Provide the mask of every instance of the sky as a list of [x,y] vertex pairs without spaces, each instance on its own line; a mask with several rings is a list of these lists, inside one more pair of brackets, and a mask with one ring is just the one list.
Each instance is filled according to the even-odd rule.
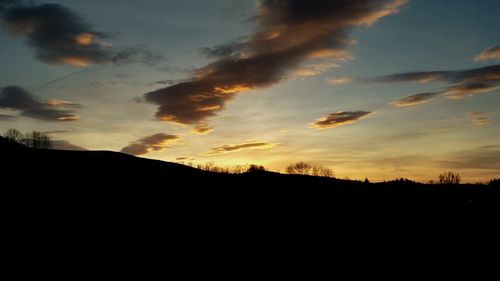
[[333,168],[337,177],[380,181],[403,177],[421,181],[433,180],[443,171],[457,171],[466,182],[483,182],[500,175],[500,5],[498,0],[322,0],[310,1],[288,0],[147,0],[139,1],[85,0],[50,0],[44,1],[0,0],[0,133],[12,127],[22,131],[37,130],[48,134],[59,149],[111,150],[154,159],[197,164],[213,162],[221,166],[260,164],[271,170],[284,172],[287,164],[304,161]]

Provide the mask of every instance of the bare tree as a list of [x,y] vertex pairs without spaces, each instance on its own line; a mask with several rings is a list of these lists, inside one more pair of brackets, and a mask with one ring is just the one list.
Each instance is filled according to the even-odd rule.
[[23,134],[19,131],[15,129],[8,129],[4,135],[4,136],[8,141],[18,143],[22,143],[24,142],[24,138]]
[[332,169],[319,165],[313,165],[306,162],[296,162],[298,163],[291,164],[286,168],[286,172],[289,174],[302,175],[309,175],[321,177],[334,177],[334,172]]
[[322,166],[318,165],[314,165],[312,168],[312,174],[313,176],[324,177],[334,177],[334,172],[332,169]]
[[309,175],[312,169],[312,165],[308,163],[304,162],[296,162],[298,163],[290,164],[286,169],[286,170],[288,174],[305,175]]
[[24,144],[29,147],[39,149],[50,149],[52,145],[50,138],[46,135],[40,132],[36,131],[34,131],[26,133],[23,139]]
[[444,173],[439,175],[439,178],[438,183],[441,184],[459,184],[461,181],[461,177],[458,173],[450,172],[446,172]]

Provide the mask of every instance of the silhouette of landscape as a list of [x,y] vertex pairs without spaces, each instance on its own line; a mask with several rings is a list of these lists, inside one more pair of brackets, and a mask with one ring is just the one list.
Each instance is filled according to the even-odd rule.
[[[391,209],[421,211],[440,210],[445,209],[459,211],[495,206],[500,198],[500,188],[498,179],[486,184],[424,184],[405,179],[379,183],[338,179],[331,177],[294,174],[283,174],[266,171],[263,166],[252,165],[248,171],[236,174],[208,171],[179,164],[141,158],[117,152],[101,151],[73,151],[33,148],[0,137],[0,152],[4,166],[2,172],[6,175],[25,173],[26,177],[16,178],[5,178],[4,182],[18,182],[46,198],[58,198],[80,202],[89,201],[111,200],[110,204],[132,204],[138,206],[153,204],[182,206],[197,211],[219,209],[236,211],[259,212],[270,209],[276,210],[281,208],[304,209],[309,210],[313,209],[354,211]],[[303,168],[305,163],[296,163],[295,168]]]
[[397,214],[404,211],[458,213],[500,207],[500,45],[498,33],[500,1],[360,0],[196,0],[100,1],[0,0],[0,132],[1,184],[10,212],[32,215],[52,209],[54,215],[76,212],[109,215],[100,222],[113,221],[113,214],[167,224],[162,216],[212,219],[223,216],[233,222],[247,216],[273,224],[283,218],[322,217],[330,223],[331,217],[354,214]]

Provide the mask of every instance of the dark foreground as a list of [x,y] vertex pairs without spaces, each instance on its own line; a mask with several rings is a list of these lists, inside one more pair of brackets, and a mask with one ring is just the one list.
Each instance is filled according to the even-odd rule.
[[166,212],[181,215],[192,214],[197,217],[246,216],[269,214],[276,215],[333,214],[337,216],[344,214],[362,213],[369,214],[378,213],[397,214],[403,211],[418,212],[432,212],[437,211],[449,213],[466,212],[497,207],[500,201],[500,187],[477,185],[459,185],[455,186],[427,185],[409,182],[366,183],[325,178],[286,175],[267,172],[258,172],[233,175],[210,173],[182,165],[139,158],[113,152],[37,150],[0,140],[1,166],[1,186],[7,203],[43,210],[52,209],[56,211],[72,209],[82,213],[103,211],[155,215]]

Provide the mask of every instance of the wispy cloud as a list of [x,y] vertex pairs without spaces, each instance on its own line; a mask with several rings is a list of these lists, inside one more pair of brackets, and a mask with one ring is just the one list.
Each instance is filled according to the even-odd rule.
[[330,78],[326,79],[326,82],[330,85],[335,86],[339,85],[348,84],[352,82],[354,80],[350,77],[343,77],[337,78],[333,77],[335,78]]
[[62,100],[44,100],[36,96],[24,89],[18,86],[11,86],[3,88],[0,92],[0,109],[7,109],[19,111],[21,116],[22,116],[45,121],[75,121],[79,120],[79,116],[75,114],[74,110],[81,107],[81,105]]
[[149,153],[153,151],[160,151],[170,147],[171,144],[181,139],[179,136],[161,133],[149,136],[140,139],[123,148],[121,152],[137,156],[144,155]]
[[235,152],[243,150],[250,150],[250,149],[254,150],[256,149],[261,150],[265,150],[274,148],[278,146],[279,145],[275,143],[261,142],[248,142],[250,143],[235,144],[225,145],[218,147],[213,148],[209,151],[206,153],[202,154],[202,156],[213,156],[228,153]]
[[477,56],[475,57],[475,61],[479,63],[481,62],[494,61],[500,61],[500,46],[495,46],[490,48],[489,48],[484,51]]
[[472,122],[477,125],[480,126],[484,126],[489,124],[491,120],[487,117],[487,113],[483,112],[471,112],[467,114]]
[[414,106],[427,103],[431,101],[432,99],[438,95],[440,95],[437,93],[419,93],[421,94],[417,94],[400,99],[391,103],[393,106],[398,107],[405,107]]
[[500,65],[493,65],[491,66],[464,70],[454,71],[440,71],[414,72],[402,73],[378,77],[369,80],[369,81],[384,82],[388,83],[407,82],[429,83],[438,81],[448,83],[451,85],[442,90],[431,93],[423,93],[410,96],[391,103],[395,106],[410,106],[423,104],[438,96],[442,96],[448,99],[452,99],[456,100],[465,98],[494,91],[500,89]]
[[449,87],[449,89],[442,93],[446,98],[458,100],[470,96],[491,92],[499,88],[498,83],[499,85],[500,79],[494,83],[485,83],[481,82],[473,83],[462,84]]
[[345,125],[355,123],[371,114],[375,112],[361,111],[340,111],[338,112],[332,113],[327,116],[323,117],[319,119],[315,122],[311,124],[311,128],[322,129],[327,129],[334,128]]
[[480,148],[480,149],[465,151],[455,152],[449,155],[448,159],[452,160],[444,160],[440,162],[443,166],[452,169],[475,169],[496,170],[500,170],[500,161],[497,160],[500,159],[500,150],[496,149],[490,149],[486,150]]
[[312,76],[336,65],[335,61],[347,59],[348,54],[344,48],[353,43],[346,34],[354,27],[371,25],[381,18],[398,12],[399,8],[408,2],[404,0],[342,0],[332,1],[322,0],[314,1],[292,0],[259,0],[258,12],[253,19],[257,26],[256,31],[244,40],[210,49],[205,49],[204,53],[216,60],[208,65],[197,70],[195,75],[185,82],[179,83],[144,94],[145,101],[158,105],[157,119],[162,121],[194,125],[216,115],[224,109],[227,103],[241,93],[270,86],[279,82],[291,75]]
[[206,135],[214,131],[213,125],[212,127],[210,124],[203,122],[202,122],[198,124],[193,128],[192,132],[197,134]]
[[104,40],[110,36],[106,33],[95,30],[75,12],[60,4],[36,4],[26,1],[16,0],[4,1],[0,2],[0,26],[11,32],[12,34],[26,37],[29,45],[35,49],[37,59],[49,64],[61,64],[79,66],[110,63],[117,64],[140,62],[147,64],[154,64],[165,59],[162,55],[142,47],[130,47],[117,49]]
[[11,115],[7,114],[1,114],[0,112],[0,121],[11,121],[16,119],[16,116]]

